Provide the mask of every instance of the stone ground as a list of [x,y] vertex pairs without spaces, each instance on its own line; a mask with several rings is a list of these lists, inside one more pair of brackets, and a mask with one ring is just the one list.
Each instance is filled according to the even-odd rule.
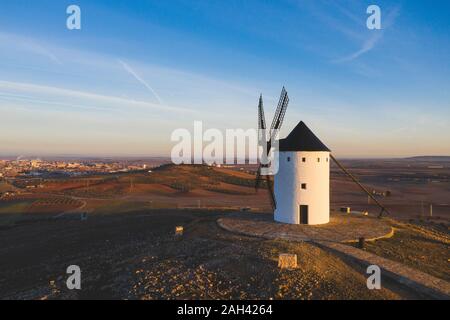
[[[282,239],[290,241],[309,241],[362,265],[378,265],[381,269],[383,274],[387,275],[390,279],[406,286],[411,289],[433,298],[444,299],[450,299],[450,283],[446,281],[448,277],[448,266],[445,255],[449,253],[448,249],[449,237],[437,231],[397,222],[392,219],[381,219],[364,216],[355,216],[344,214],[333,214],[329,224],[312,226],[308,225],[292,225],[279,223],[272,220],[272,215],[257,215],[249,213],[218,219],[218,225],[231,232],[269,239]],[[380,252],[385,256],[393,256],[395,261],[386,258],[345,244],[344,243],[355,243],[360,236],[368,240],[366,247],[373,252]],[[426,263],[416,261],[417,252],[430,249],[438,255],[438,259],[434,256]],[[422,265],[434,267],[441,278],[420,271]],[[404,245],[394,235],[393,226],[401,233],[400,238],[410,241]],[[406,232],[412,233],[415,238],[408,239],[404,237]],[[407,259],[398,257],[401,252],[409,257]],[[443,273],[439,267],[441,263],[445,265]],[[414,245],[413,251],[409,250],[408,245]],[[382,245],[374,245],[370,242],[378,242]],[[425,256],[430,256],[429,252],[419,260],[424,260]],[[412,264],[417,268],[413,268],[406,266]],[[429,242],[433,244],[433,248],[429,248]],[[391,237],[396,238],[393,242]]]
[[365,216],[359,216],[338,213],[331,215],[329,224],[320,225],[293,225],[275,222],[272,214],[258,214],[248,213],[219,219],[218,222],[220,226],[229,231],[269,239],[284,239],[300,241],[320,241],[345,242],[356,242],[361,236],[368,240],[379,238],[388,237],[392,235],[392,228],[390,224],[384,220],[373,217]]
[[[420,297],[415,291],[404,289],[394,283],[383,283],[383,290],[367,290],[365,271],[333,254],[310,243],[263,239],[233,234],[217,226],[217,219],[237,215],[226,212],[171,210],[148,210],[123,214],[103,215],[90,215],[86,222],[67,217],[17,225],[13,227],[0,229],[0,299],[243,299],[399,299]],[[80,265],[82,273],[82,290],[70,291],[65,288],[66,268],[72,264]],[[279,253],[297,253],[299,268],[292,270],[280,270],[277,265]],[[176,225],[184,226],[184,235],[174,236]]]
[[323,247],[342,255],[349,259],[362,264],[366,267],[370,265],[376,265],[380,267],[383,276],[406,286],[422,294],[435,299],[450,299],[450,283],[442,279],[430,275],[417,269],[411,268],[401,263],[393,261],[354,247],[334,242],[318,241],[317,243]]
[[421,223],[417,226],[416,222],[412,223],[404,223],[396,221],[392,221],[392,225],[395,229],[395,234],[392,238],[379,240],[366,243],[364,250],[388,259],[399,262],[413,268],[450,282],[450,239],[449,230],[433,223]]

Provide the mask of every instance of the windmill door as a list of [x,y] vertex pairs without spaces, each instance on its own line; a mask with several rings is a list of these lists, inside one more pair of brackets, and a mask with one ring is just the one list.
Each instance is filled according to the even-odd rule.
[[300,205],[299,212],[299,218],[300,224],[308,224],[308,205]]

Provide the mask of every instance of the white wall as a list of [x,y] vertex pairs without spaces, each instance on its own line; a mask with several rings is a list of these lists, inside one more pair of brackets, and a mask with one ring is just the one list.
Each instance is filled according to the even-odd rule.
[[[308,205],[308,224],[321,224],[328,223],[330,212],[329,205],[330,201],[329,197],[330,191],[329,185],[330,165],[330,161],[329,152],[303,152],[279,152],[279,170],[275,177],[275,182],[274,186],[277,205],[274,217],[276,221],[294,224],[299,224],[299,205]],[[307,183],[307,190],[301,189],[301,183]],[[306,158],[306,162],[302,162],[302,158]],[[289,156],[291,161],[286,161]],[[316,161],[320,157],[320,162]]]

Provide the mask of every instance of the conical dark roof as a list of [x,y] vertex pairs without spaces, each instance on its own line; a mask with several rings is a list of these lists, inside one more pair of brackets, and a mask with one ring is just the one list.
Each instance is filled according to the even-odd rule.
[[317,137],[306,125],[302,120],[298,124],[285,139],[279,139],[279,151],[325,151],[331,152]]

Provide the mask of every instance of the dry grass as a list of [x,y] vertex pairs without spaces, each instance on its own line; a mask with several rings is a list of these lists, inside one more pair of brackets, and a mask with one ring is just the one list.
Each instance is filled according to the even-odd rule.
[[393,222],[393,226],[396,228],[394,236],[388,239],[384,239],[366,243],[366,250],[386,258],[397,261],[414,268],[445,280],[450,281],[449,263],[450,255],[450,249],[449,244],[450,238],[448,233],[439,232],[431,228],[403,223]]

